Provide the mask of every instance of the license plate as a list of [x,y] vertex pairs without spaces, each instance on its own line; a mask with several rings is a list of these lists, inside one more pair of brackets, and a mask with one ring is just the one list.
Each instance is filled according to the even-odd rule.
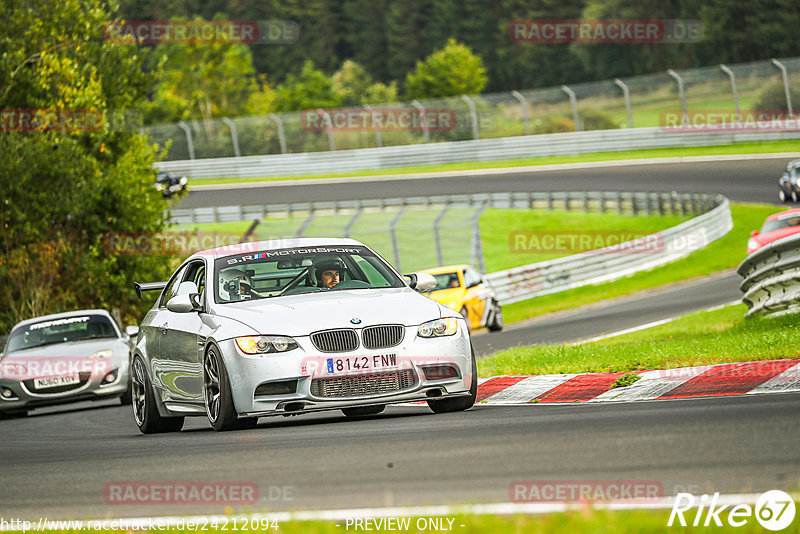
[[396,354],[388,354],[384,355],[358,356],[335,358],[327,358],[327,373],[332,374],[357,371],[367,371],[381,369],[393,368],[397,366],[397,358]]
[[34,378],[34,387],[37,389],[43,389],[69,385],[78,384],[80,381],[78,374],[72,374],[70,375],[56,376],[52,377]]

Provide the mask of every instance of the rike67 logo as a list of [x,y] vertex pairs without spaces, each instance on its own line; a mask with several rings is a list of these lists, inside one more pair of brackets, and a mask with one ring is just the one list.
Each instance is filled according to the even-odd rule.
[[[796,510],[794,501],[791,496],[781,490],[770,490],[759,496],[754,507],[748,504],[733,504],[725,495],[721,498],[719,492],[712,496],[702,495],[699,499],[688,493],[679,493],[676,497],[666,526],[672,526],[676,524],[683,526],[721,526],[740,527],[746,525],[754,518],[764,528],[771,531],[781,531],[790,525],[794,519]],[[697,508],[694,514],[689,510]],[[723,501],[729,501],[726,505]]]

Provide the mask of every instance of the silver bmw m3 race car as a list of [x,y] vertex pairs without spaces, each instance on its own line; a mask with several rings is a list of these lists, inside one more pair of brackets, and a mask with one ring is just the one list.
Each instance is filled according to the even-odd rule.
[[94,400],[119,397],[123,404],[130,402],[129,362],[130,354],[130,337],[136,335],[136,327],[129,327],[124,334],[106,310],[80,310],[71,312],[38,317],[21,322],[14,326],[0,355],[0,415],[25,415],[31,408],[85,400]]
[[260,416],[301,414],[314,411],[339,409],[351,417],[381,413],[387,404],[426,401],[434,413],[466,410],[474,404],[477,391],[476,362],[463,316],[418,293],[434,287],[434,277],[424,273],[401,276],[384,259],[362,243],[349,239],[317,239],[305,238],[246,243],[203,251],[190,256],[166,282],[136,284],[137,291],[161,290],[161,294],[143,320],[132,360],[133,408],[135,422],[143,434],[181,430],[185,416],[206,416],[215,430],[253,428]]

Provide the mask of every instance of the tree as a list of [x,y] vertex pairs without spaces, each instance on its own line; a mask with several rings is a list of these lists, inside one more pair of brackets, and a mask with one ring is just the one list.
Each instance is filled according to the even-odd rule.
[[177,44],[162,44],[157,46],[151,60],[151,66],[160,79],[156,87],[152,106],[148,114],[148,122],[176,122],[180,120],[201,119],[208,121],[215,117],[236,116],[246,113],[248,101],[252,93],[258,90],[250,49],[245,44],[227,43],[181,43]]
[[339,95],[338,99],[341,106],[357,106],[393,102],[398,99],[396,83],[392,82],[388,86],[380,82],[374,82],[372,78],[360,64],[348,59],[337,72],[332,76],[333,91]]
[[477,94],[481,92],[486,84],[487,80],[485,68],[480,57],[473,54],[470,49],[450,38],[444,48],[431,54],[424,62],[418,62],[415,70],[407,75],[405,85],[406,98],[413,99],[437,98],[467,94]]
[[0,331],[22,318],[79,307],[120,307],[127,320],[134,320],[143,309],[131,289],[134,279],[162,279],[171,267],[164,259],[150,256],[113,256],[103,248],[104,236],[110,232],[159,232],[165,227],[164,203],[153,187],[155,150],[135,131],[135,124],[113,124],[105,120],[113,109],[135,112],[142,104],[151,80],[142,70],[142,56],[135,47],[104,41],[103,33],[110,16],[99,2],[83,0],[8,0],[0,5],[0,15],[6,23],[0,28],[0,110],[23,110],[39,119],[49,114],[103,117],[104,121],[88,122],[70,121],[22,125],[7,113],[0,136],[0,188],[4,191],[0,211],[0,293],[6,305],[0,311]]
[[312,61],[308,60],[304,64],[299,76],[289,75],[285,83],[277,87],[275,106],[277,111],[296,111],[320,108],[332,108],[340,105],[339,95],[334,91],[332,80],[321,71],[316,69]]

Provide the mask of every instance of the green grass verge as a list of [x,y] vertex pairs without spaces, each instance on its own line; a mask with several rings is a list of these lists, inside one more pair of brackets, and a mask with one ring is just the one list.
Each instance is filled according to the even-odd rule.
[[499,352],[478,360],[479,376],[492,376],[512,374],[549,374],[599,372],[622,372],[638,370],[669,369],[680,367],[749,361],[796,358],[800,355],[800,319],[796,315],[773,318],[743,318],[747,306],[739,304],[712,311],[694,313],[660,326],[609,339],[578,345],[554,345],[518,347]]
[[[462,515],[419,518],[408,518],[408,523],[402,523],[403,528],[398,527],[395,521],[393,529],[377,528],[374,522],[370,522],[371,530],[377,532],[429,533],[449,530],[461,534],[558,534],[565,533],[584,534],[609,533],[646,534],[657,532],[695,532],[699,529],[723,533],[747,534],[764,531],[754,516],[746,517],[746,523],[740,527],[732,527],[728,523],[729,507],[718,515],[723,526],[699,527],[691,526],[696,513],[696,508],[685,512],[684,517],[688,526],[680,527],[676,518],[672,526],[667,527],[671,510],[661,510],[609,511],[584,508],[575,511],[538,515]],[[250,532],[285,534],[338,534],[350,532],[364,532],[363,523],[359,529],[352,523],[348,525],[345,520],[333,521],[288,521],[279,523],[277,529],[254,529]],[[110,532],[106,530],[48,530],[43,532],[70,534],[93,532]],[[800,522],[796,518],[782,533],[791,534],[800,532]],[[157,531],[168,534],[198,532],[195,530],[171,528]],[[443,520],[444,528],[440,529],[426,520]],[[208,532],[221,532],[208,524]],[[700,523],[705,520],[705,509]]]
[[189,185],[203,185],[271,181],[371,176],[483,169],[558,164],[668,157],[772,153],[779,152],[795,152],[800,150],[800,141],[790,140],[785,141],[742,143],[729,145],[698,147],[652,149],[614,152],[604,152],[570,156],[554,156],[478,162],[465,162],[444,164],[401,167],[396,168],[332,173],[309,174],[286,176],[268,176],[247,178],[231,177],[223,177],[212,179],[193,179]]
[[767,216],[781,210],[776,206],[756,204],[730,203],[734,227],[728,234],[712,243],[703,249],[673,263],[605,284],[584,287],[535,298],[504,306],[503,313],[507,324],[546,314],[621,296],[737,267],[746,256],[746,244],[752,230],[759,229]]
[[[568,251],[551,254],[521,252],[515,251],[509,238],[522,231],[536,231],[557,233],[594,231],[611,233],[610,237],[639,237],[672,227],[689,218],[685,216],[640,216],[559,211],[511,209],[490,209],[483,214],[480,224],[487,270],[491,272],[555,258],[573,253]],[[430,237],[438,210],[408,210],[404,215],[398,228],[398,240],[403,271],[408,272],[432,267],[438,264],[433,238],[419,239],[420,233]],[[471,220],[474,210],[450,210],[442,222],[443,252],[445,264],[470,263],[470,258]],[[397,212],[363,213],[353,229],[351,236],[367,244],[394,263],[393,248],[388,227]],[[256,228],[255,237],[259,239],[295,235],[306,217],[297,217],[290,219],[268,219]],[[303,236],[340,236],[352,215],[316,217]],[[251,225],[250,221],[188,225],[176,228],[177,231],[199,231],[226,234],[236,243]]]

